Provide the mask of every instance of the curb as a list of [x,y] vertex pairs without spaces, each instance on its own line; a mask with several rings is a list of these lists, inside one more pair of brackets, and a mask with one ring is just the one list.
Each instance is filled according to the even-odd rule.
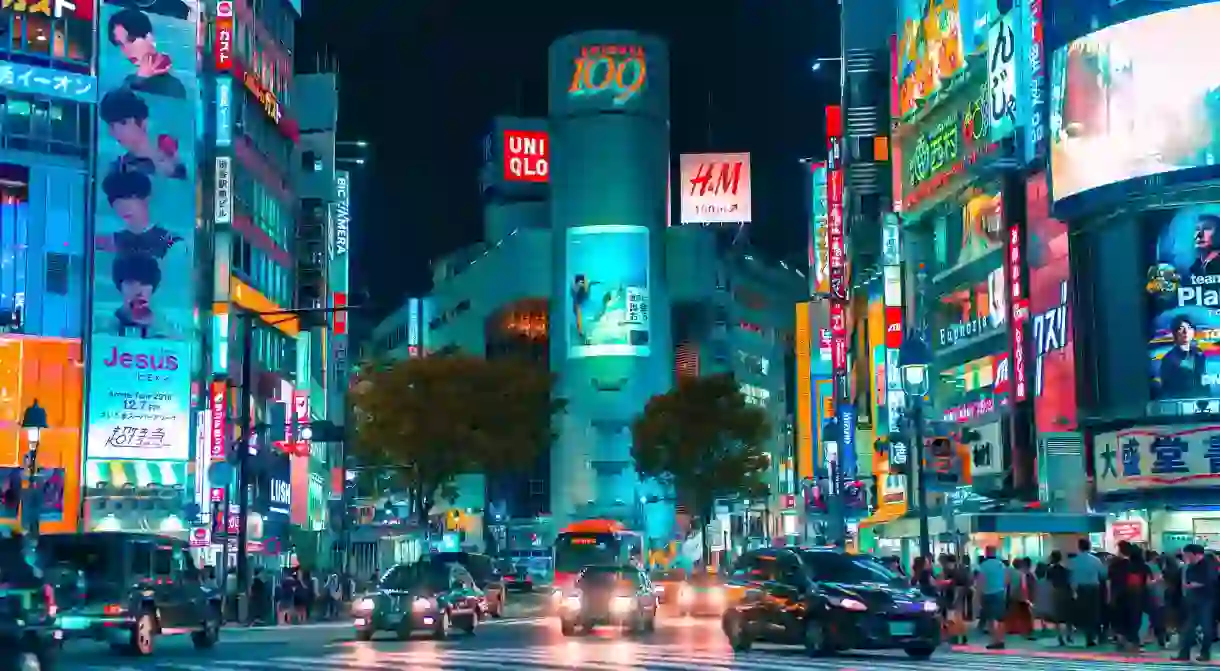
[[1180,662],[1170,658],[1171,652],[1163,656],[1159,654],[1133,654],[1118,652],[1090,652],[1086,649],[1064,651],[1025,646],[1007,647],[1002,650],[989,650],[983,645],[950,645],[951,652],[979,655],[1053,659],[1072,661],[1121,662],[1139,665],[1148,663],[1165,664],[1188,664],[1207,667],[1220,667],[1220,661],[1202,662]]

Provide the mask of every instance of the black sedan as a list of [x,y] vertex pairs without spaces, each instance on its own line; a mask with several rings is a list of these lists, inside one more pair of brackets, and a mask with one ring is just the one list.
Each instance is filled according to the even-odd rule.
[[735,565],[729,581],[739,583],[745,590],[742,600],[726,610],[722,620],[723,628],[734,650],[747,651],[754,641],[803,645],[811,655],[826,655],[849,649],[903,649],[914,659],[930,659],[940,642],[941,625],[937,604],[909,587],[901,577],[885,569],[871,557],[848,554],[834,549],[797,548],[764,549],[743,555]]
[[472,635],[478,626],[483,595],[468,572],[460,565],[423,562],[415,565],[398,565],[387,571],[379,581],[377,589],[357,600],[353,607],[354,624],[357,640],[368,641],[379,631],[392,631],[403,641],[418,631],[438,640],[446,639],[454,626]]
[[590,633],[598,625],[617,626],[628,632],[641,631],[652,632],[655,628],[659,600],[647,575],[638,568],[617,566],[588,566],[583,569],[576,581],[574,591],[563,595],[559,607],[561,630],[565,636],[572,636],[579,630]]

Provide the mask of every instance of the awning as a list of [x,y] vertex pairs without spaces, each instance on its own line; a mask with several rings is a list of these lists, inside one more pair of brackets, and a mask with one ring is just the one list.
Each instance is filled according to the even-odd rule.
[[185,486],[188,481],[188,461],[155,461],[87,460],[83,485],[86,489],[109,488],[144,488],[157,485],[164,487]]
[[874,514],[860,521],[859,524],[860,528],[868,528],[883,524],[903,517],[907,512],[906,506],[883,506],[877,510]]

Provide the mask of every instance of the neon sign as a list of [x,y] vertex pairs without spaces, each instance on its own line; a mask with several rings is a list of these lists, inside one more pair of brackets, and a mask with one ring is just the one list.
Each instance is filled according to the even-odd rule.
[[641,92],[647,80],[647,69],[644,49],[639,46],[600,45],[582,47],[580,55],[574,59],[574,72],[568,95],[574,97],[600,94],[607,91],[613,94],[612,103],[621,107]]
[[0,9],[11,10],[15,12],[31,14],[41,14],[48,17],[61,18],[66,14],[70,14],[76,18],[91,21],[94,17],[94,0],[0,0]]
[[226,0],[222,0],[217,7],[217,16],[215,28],[215,39],[213,47],[215,62],[216,71],[229,71],[232,67],[232,63],[233,15],[233,2]]
[[987,88],[985,80],[977,89],[977,93],[969,98],[961,105],[953,105],[942,115],[925,122],[920,122],[913,136],[902,148],[900,155],[907,159],[903,169],[903,208],[909,209],[941,189],[954,177],[961,174],[980,159],[999,149],[999,144],[990,142],[991,123]]
[[243,82],[246,87],[262,105],[265,112],[277,125],[282,121],[282,113],[276,96],[269,90],[264,87],[255,74],[248,71],[243,74]]

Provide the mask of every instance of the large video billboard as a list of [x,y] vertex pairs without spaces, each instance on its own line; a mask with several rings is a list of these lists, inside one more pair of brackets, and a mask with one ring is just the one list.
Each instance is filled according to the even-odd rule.
[[1071,275],[1069,261],[1069,237],[1067,224],[1050,217],[1047,177],[1040,173],[1027,181],[1027,232],[1026,253],[1029,270],[1030,332],[1033,358],[1032,383],[1037,430],[1041,432],[1074,431],[1077,427],[1076,378],[1071,303]]
[[626,356],[648,356],[650,352],[650,323],[649,230],[644,226],[601,225],[568,229],[566,243],[568,350],[569,357],[578,358],[611,355]]
[[1214,38],[1220,27],[1220,4],[1209,3],[1159,13],[1112,26],[1073,41],[1055,52],[1052,63],[1050,138],[1053,199],[1059,200],[1094,189],[1146,176],[1214,165],[1220,152],[1220,99],[1216,94],[1220,86],[1220,41]]
[[752,219],[751,166],[749,153],[725,153],[721,154],[681,154],[679,164],[681,196],[680,200],[681,224],[722,223],[749,223]]
[[147,12],[128,0],[113,0],[102,5],[100,19],[102,34],[99,51],[98,166],[94,269],[93,336],[90,360],[88,458],[188,459],[189,453],[190,344],[194,339],[194,253],[196,187],[194,154],[197,87],[197,7],[195,2],[158,2]]
[[1149,315],[1150,321],[1149,357],[1153,399],[1184,399],[1220,397],[1220,205],[1208,204],[1149,213],[1147,230],[1153,237],[1154,256],[1148,269],[1146,289],[1150,297]]

